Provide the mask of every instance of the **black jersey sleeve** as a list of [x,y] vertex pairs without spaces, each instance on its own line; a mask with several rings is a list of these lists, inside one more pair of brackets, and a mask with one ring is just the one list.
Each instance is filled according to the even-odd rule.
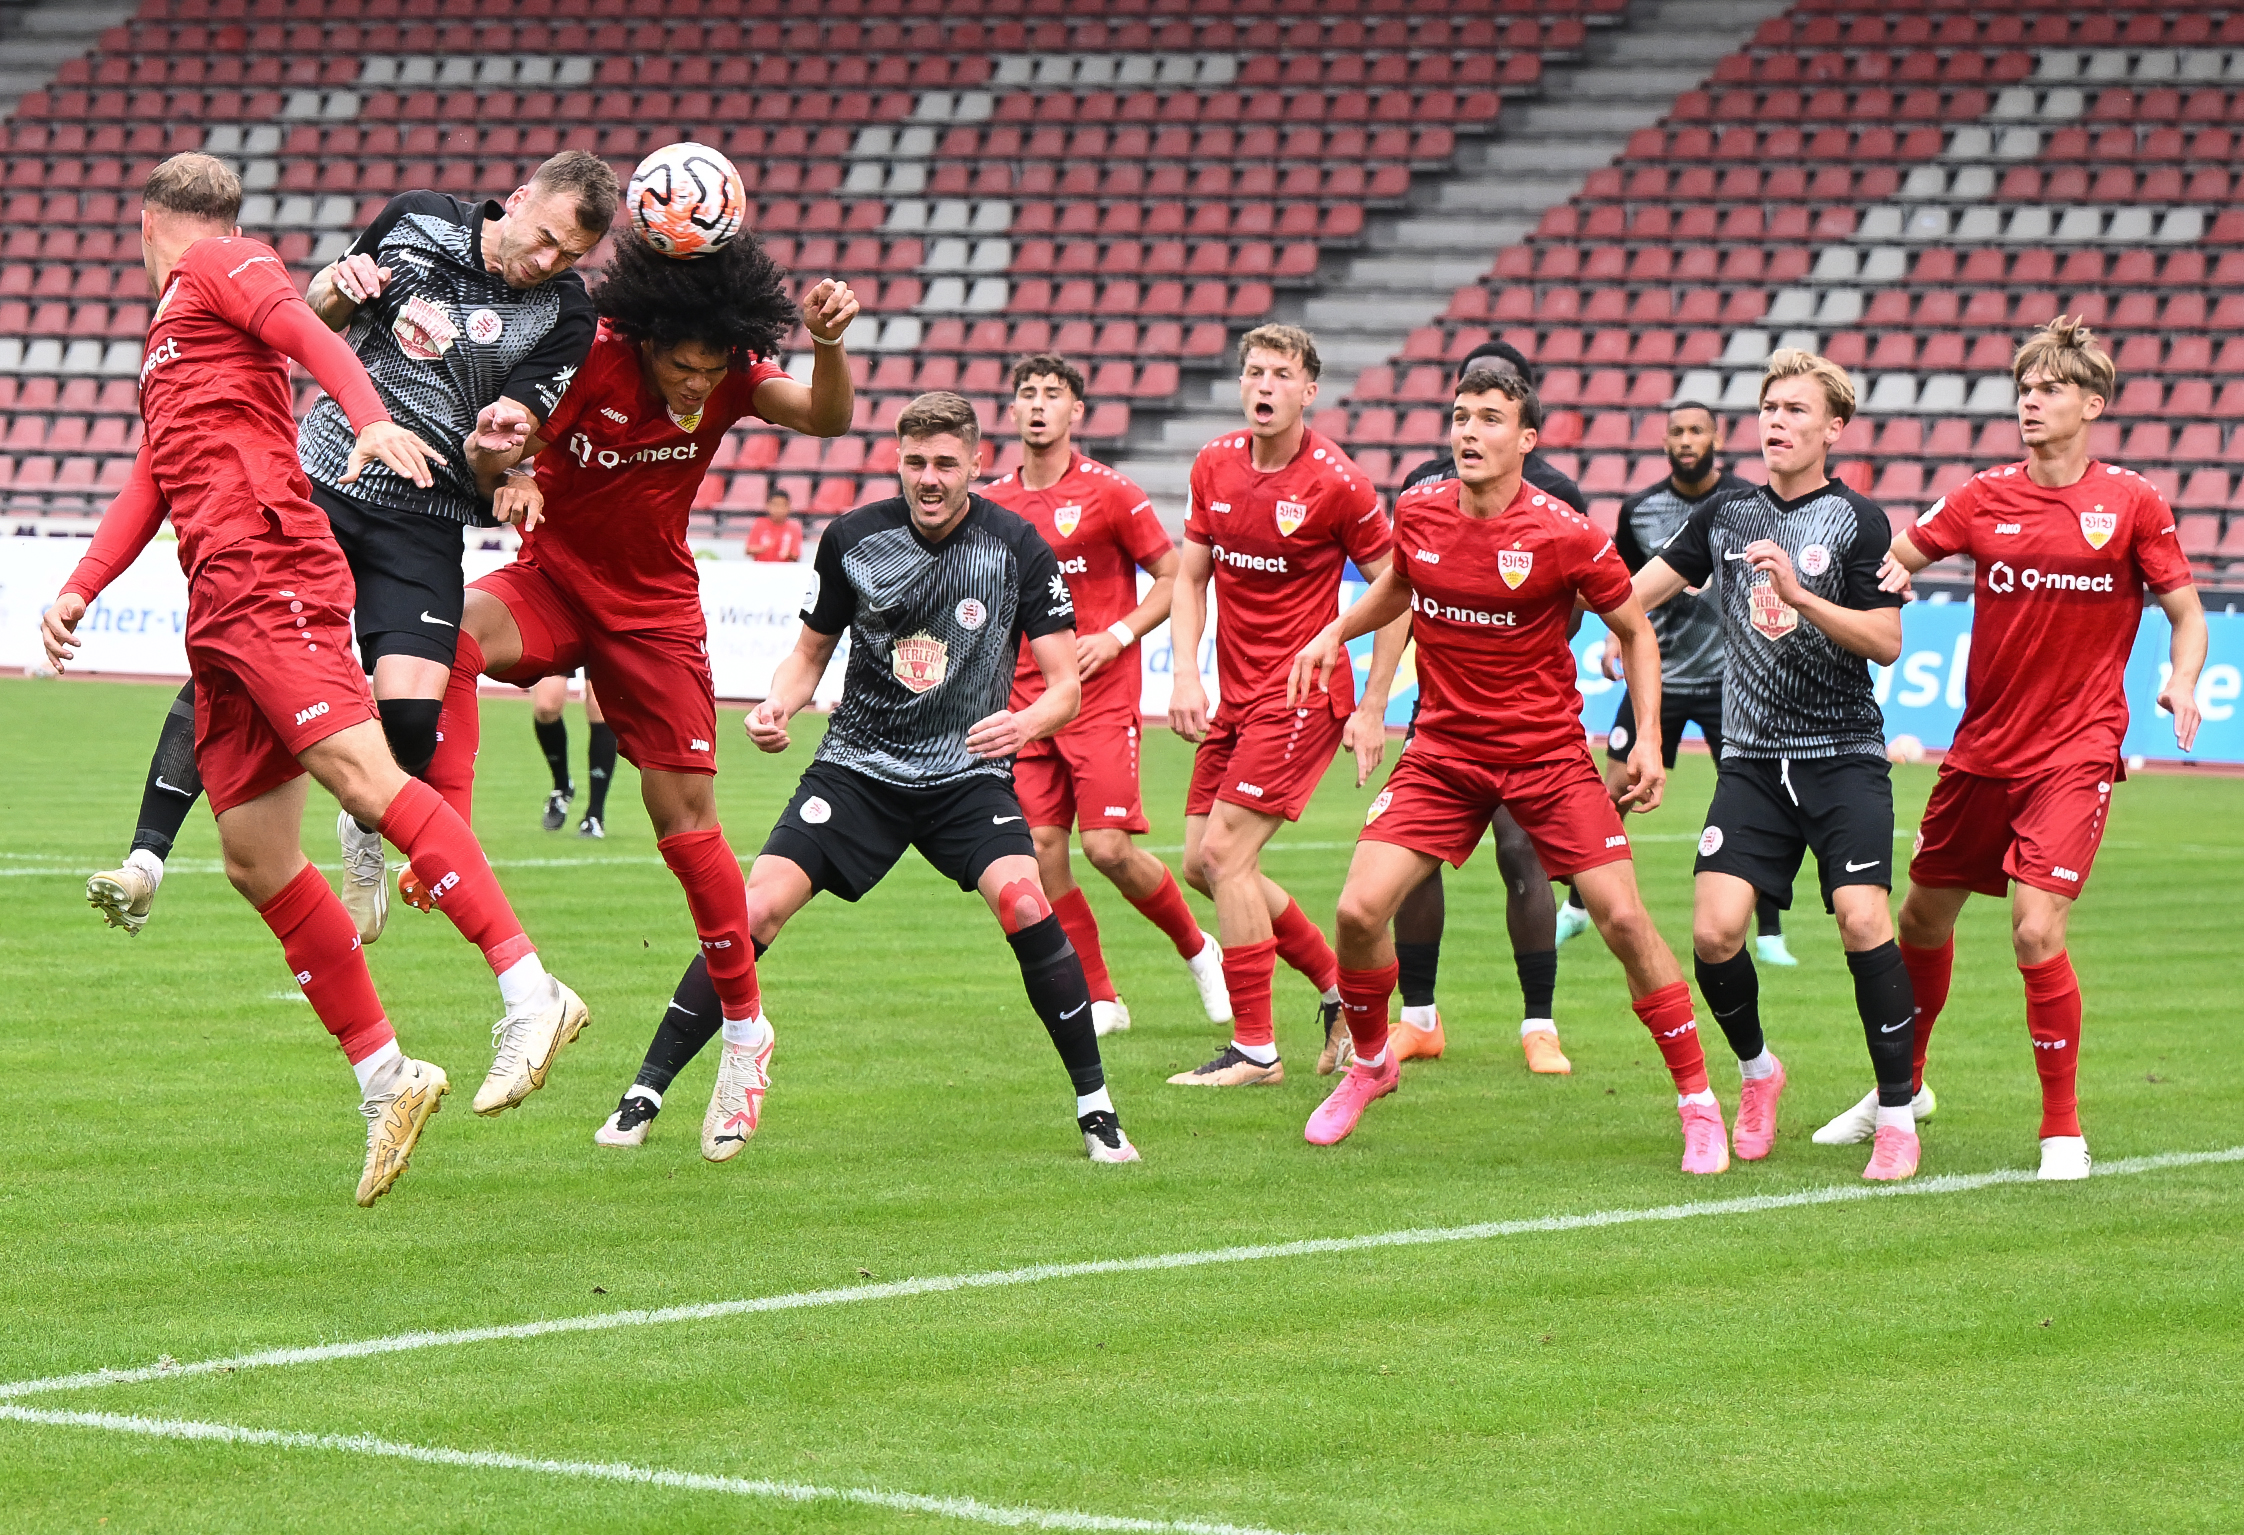
[[1651,556],[1644,548],[1634,526],[1634,514],[1636,509],[1653,490],[1646,490],[1627,497],[1621,503],[1618,522],[1614,535],[1616,551],[1632,575],[1642,569]]
[[1565,502],[1578,513],[1588,515],[1588,502],[1577,483],[1536,451],[1531,451],[1524,457],[1523,478],[1538,489]]
[[523,405],[543,418],[551,415],[589,351],[597,330],[597,314],[582,279],[572,271],[550,280],[560,289],[561,305],[552,325],[537,346],[514,366],[501,389],[502,396]]
[[1848,550],[1843,553],[1846,582],[1846,605],[1859,611],[1904,606],[1906,597],[1880,589],[1878,572],[1889,549],[1893,531],[1886,513],[1876,502],[1850,490],[1845,494],[1856,515],[1856,532]]
[[1452,455],[1444,451],[1414,468],[1403,479],[1400,490],[1406,491],[1420,484],[1443,480],[1454,477],[1455,470]]
[[346,254],[378,255],[381,244],[398,221],[410,213],[433,214],[459,223],[463,217],[462,206],[458,200],[445,194],[427,190],[413,190],[394,195],[377,216],[359,235]]
[[1024,637],[1032,639],[1075,629],[1076,617],[1071,594],[1053,549],[1025,519],[1015,519],[1020,529],[1014,540],[1020,574],[1017,607],[1017,626]]
[[1712,574],[1713,560],[1710,532],[1715,518],[1727,497],[1717,494],[1707,498],[1656,553],[1692,587],[1703,586]]
[[812,580],[798,616],[808,628],[822,635],[837,636],[848,628],[856,613],[856,594],[849,582],[843,566],[844,545],[847,539],[841,520],[836,520],[821,539],[814,558]]

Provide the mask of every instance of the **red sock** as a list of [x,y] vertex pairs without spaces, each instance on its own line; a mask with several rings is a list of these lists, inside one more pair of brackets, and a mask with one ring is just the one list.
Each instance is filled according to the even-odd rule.
[[1053,909],[1068,939],[1080,958],[1091,998],[1096,1001],[1114,1002],[1117,998],[1103,956],[1096,919],[1082,889],[1079,885],[1053,904]]
[[2035,1065],[2041,1081],[2043,1105],[2040,1137],[2082,1135],[2077,1112],[2077,1073],[2082,1014],[2082,1004],[2076,976],[2065,952],[2041,964],[2020,967],[2025,985],[2027,1021],[2035,1049]]
[[472,823],[473,778],[480,733],[477,681],[485,663],[484,651],[473,637],[464,633],[457,636],[455,660],[439,718],[436,750],[422,779],[441,794],[463,823]]
[[1707,1092],[1709,1084],[1700,1039],[1696,1028],[1688,983],[1679,981],[1632,1002],[1633,1010],[1652,1034],[1680,1094]]
[[317,868],[307,864],[259,913],[280,941],[290,968],[317,1015],[354,1065],[395,1038],[374,988],[352,920]]
[[1243,1045],[1270,1045],[1275,1042],[1270,1004],[1276,947],[1274,939],[1251,944],[1227,946],[1223,951],[1223,970],[1234,1012],[1234,1040]]
[[1287,908],[1274,919],[1273,928],[1278,955],[1290,966],[1308,978],[1320,993],[1337,987],[1339,971],[1337,957],[1322,933],[1306,916],[1296,901],[1289,898]]
[[1903,943],[1898,946],[1910,980],[1915,1001],[1913,1091],[1922,1091],[1925,1064],[1930,1035],[1949,995],[1954,954],[1953,935],[1938,948],[1918,949]]
[[536,951],[517,919],[477,841],[462,820],[429,784],[410,778],[382,817],[380,831],[389,842],[403,851],[437,908],[482,952],[496,975]]
[[656,846],[685,891],[710,979],[724,1017],[743,1021],[760,1015],[760,994],[747,909],[745,881],[738,862],[720,829],[713,828],[660,838]]
[[1205,945],[1205,937],[1171,873],[1165,869],[1160,889],[1145,898],[1128,897],[1134,907],[1170,939],[1181,958],[1189,960],[1197,957]]
[[1398,983],[1399,966],[1391,962],[1382,968],[1364,970],[1338,969],[1338,980],[1342,1012],[1349,1028],[1356,1056],[1360,1059],[1376,1056],[1387,1047],[1390,999]]

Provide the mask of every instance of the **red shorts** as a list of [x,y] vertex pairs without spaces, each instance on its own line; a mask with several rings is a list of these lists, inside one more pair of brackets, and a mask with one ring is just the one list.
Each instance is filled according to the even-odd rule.
[[1397,845],[1462,867],[1482,839],[1497,808],[1506,809],[1531,839],[1545,871],[1555,879],[1633,856],[1620,817],[1585,748],[1567,757],[1526,764],[1492,765],[1431,755],[1414,747],[1405,751],[1381,792],[1372,801],[1360,839]]
[[1015,758],[1014,787],[1029,827],[1078,825],[1084,830],[1114,828],[1135,834],[1151,830],[1142,808],[1139,778],[1139,726],[1135,718],[1100,718],[1072,723],[1056,737],[1031,743]]
[[1333,759],[1345,725],[1345,715],[1335,715],[1329,706],[1287,709],[1281,697],[1235,718],[1226,716],[1222,705],[1197,751],[1186,804],[1187,816],[1205,816],[1219,800],[1297,822]]
[[2009,880],[2067,897],[2078,897],[2084,889],[2105,828],[2112,785],[2125,774],[2117,762],[2059,767],[2031,777],[2011,779],[1980,776],[1943,765],[1919,825],[1910,871],[1911,882],[1929,887],[1964,888],[1995,897],[2007,894]]
[[473,582],[468,589],[487,593],[505,603],[522,637],[522,658],[498,680],[526,686],[545,676],[566,676],[583,667],[622,756],[641,770],[715,774],[716,717],[713,680],[706,653],[704,616],[697,602],[682,606],[673,627],[619,632],[605,628],[535,563],[517,560]]
[[196,698],[195,761],[215,815],[237,807],[302,774],[299,754],[326,737],[378,716],[365,673],[353,653],[350,622],[356,588],[342,552],[330,537],[304,538],[269,530],[211,555],[191,576],[186,647]]

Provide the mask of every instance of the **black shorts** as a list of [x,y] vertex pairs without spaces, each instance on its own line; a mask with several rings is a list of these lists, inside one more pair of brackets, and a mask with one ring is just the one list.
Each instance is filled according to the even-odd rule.
[[370,672],[382,654],[409,654],[451,667],[464,603],[463,554],[466,525],[445,518],[373,506],[314,483],[311,498],[327,514],[334,537],[344,552],[356,585],[353,621],[364,667]]
[[909,848],[916,848],[931,866],[966,890],[973,890],[990,864],[1007,855],[1035,856],[1034,843],[1009,779],[984,774],[930,787],[900,787],[830,763],[813,762],[761,851],[797,863],[810,877],[815,891],[829,891],[852,903],[874,888]]
[[1882,756],[1852,753],[1840,756],[1810,759],[1731,758],[1723,761],[1701,839],[1694,873],[1718,872],[1744,879],[1782,908],[1790,906],[1792,885],[1806,849],[1815,851],[1826,911],[1832,910],[1832,892],[1850,884],[1892,888],[1894,815],[1889,762]]
[[[1661,704],[1662,757],[1665,766],[1672,769],[1675,765],[1685,724],[1698,723],[1719,770],[1722,742],[1721,726],[1722,694],[1673,694],[1663,690]],[[1607,743],[1608,760],[1625,763],[1634,744],[1635,716],[1629,692],[1623,688]]]

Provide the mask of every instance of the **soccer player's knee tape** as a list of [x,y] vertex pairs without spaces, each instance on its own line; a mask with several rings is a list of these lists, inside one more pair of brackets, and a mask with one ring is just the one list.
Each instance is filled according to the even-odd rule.
[[1001,886],[997,907],[1001,925],[1009,938],[1020,935],[1054,915],[1053,909],[1046,898],[1038,878],[1024,877]]
[[436,750],[442,701],[427,699],[378,699],[378,708],[390,750],[400,766],[410,775],[417,778],[425,774]]

